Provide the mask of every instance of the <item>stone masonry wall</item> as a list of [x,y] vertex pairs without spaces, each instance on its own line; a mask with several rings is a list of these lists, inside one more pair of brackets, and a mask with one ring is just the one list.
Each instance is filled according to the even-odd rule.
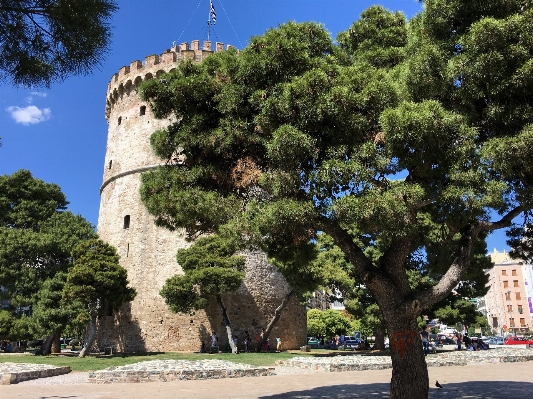
[[[158,120],[154,118],[149,106],[137,96],[136,88],[140,82],[157,77],[175,68],[177,62],[184,59],[200,60],[212,53],[210,43],[204,43],[204,49],[200,51],[198,41],[193,41],[190,46],[185,43],[162,54],[147,57],[144,63],[135,61],[114,75],[107,89],[106,116],[109,125],[98,226],[98,232],[101,238],[117,248],[121,265],[127,269],[130,283],[137,291],[137,297],[117,314],[103,318],[100,322],[97,344],[101,347],[111,346],[125,352],[150,351],[185,351],[198,350],[202,339],[209,343],[212,329],[217,331],[221,348],[227,345],[222,317],[214,300],[207,309],[189,314],[173,314],[158,293],[167,279],[182,270],[175,260],[176,250],[189,246],[183,232],[174,232],[155,226],[153,217],[149,215],[140,199],[140,177],[142,172],[156,167],[163,162],[152,153],[149,140],[154,131],[167,125],[171,120]],[[265,327],[290,288],[275,267],[267,263],[263,253],[248,253],[245,281],[237,292],[223,297],[235,333],[242,340],[245,330],[253,335]],[[297,348],[306,342],[306,309],[293,298],[285,309],[272,334],[272,339],[279,335],[285,349]],[[222,51],[223,45],[217,42],[216,51]]]

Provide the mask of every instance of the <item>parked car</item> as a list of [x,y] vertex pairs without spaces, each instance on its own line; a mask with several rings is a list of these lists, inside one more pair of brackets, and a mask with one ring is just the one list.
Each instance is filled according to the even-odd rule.
[[348,349],[352,350],[365,349],[366,345],[366,343],[362,340],[358,338],[351,336],[346,336],[344,342],[343,349]]
[[307,345],[312,347],[314,348],[318,348],[320,341],[318,338],[312,337],[307,337]]
[[504,341],[503,337],[490,337],[486,342],[490,345],[504,345]]
[[523,337],[511,336],[507,336],[504,340],[504,344],[507,345],[528,345],[533,348],[533,340],[531,339],[527,339]]
[[475,336],[473,336],[469,338],[474,350],[488,350],[490,347],[490,342]]
[[451,338],[443,334],[429,334],[430,343],[431,342],[436,342],[434,343],[440,342],[435,346],[441,347],[444,345],[456,345],[456,342]]

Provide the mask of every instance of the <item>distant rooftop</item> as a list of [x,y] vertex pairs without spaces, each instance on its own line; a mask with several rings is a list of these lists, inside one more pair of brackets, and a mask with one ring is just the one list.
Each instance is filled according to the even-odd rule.
[[504,250],[503,252],[498,252],[496,248],[495,248],[493,252],[488,255],[492,258],[491,259],[495,264],[496,265],[517,264],[523,263],[522,260],[518,259],[513,259],[510,255],[509,253]]

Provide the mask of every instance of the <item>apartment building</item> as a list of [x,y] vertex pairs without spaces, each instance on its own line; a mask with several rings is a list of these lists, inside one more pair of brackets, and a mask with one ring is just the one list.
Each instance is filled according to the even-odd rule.
[[512,259],[508,252],[499,252],[495,250],[490,255],[492,260],[495,264],[494,268],[487,271],[489,275],[489,290],[484,299],[484,303],[487,317],[490,325],[497,333],[502,335],[515,334],[522,334],[532,329],[533,321],[531,318],[533,314],[532,300],[533,296],[533,265],[527,265],[520,260]]

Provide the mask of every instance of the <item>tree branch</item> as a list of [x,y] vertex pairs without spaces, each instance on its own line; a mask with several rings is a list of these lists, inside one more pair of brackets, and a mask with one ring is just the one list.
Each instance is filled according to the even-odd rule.
[[405,268],[405,262],[411,250],[411,237],[400,237],[393,240],[383,255],[381,261],[382,268],[385,270],[389,278],[393,281],[395,285],[400,291],[399,293],[403,296],[408,295],[411,291]]
[[505,227],[509,227],[512,223],[512,220],[526,210],[526,207],[518,206],[510,211],[505,215],[497,222],[481,222],[481,230],[486,231],[492,231],[500,229]]
[[450,292],[461,280],[462,275],[464,274],[470,265],[472,251],[474,243],[482,229],[481,224],[477,223],[471,226],[466,233],[461,238],[462,244],[446,273],[436,285],[426,290],[421,291],[415,295],[415,299],[419,301],[421,310],[433,304],[438,302],[448,296]]
[[[353,278],[360,278],[367,288],[371,288],[371,291],[375,294],[381,305],[385,302],[392,306],[398,305],[402,301],[401,292],[389,275],[379,268],[374,266],[359,247],[355,245],[353,239],[346,231],[336,224],[325,218],[321,224],[320,229],[332,237],[336,245],[340,247],[348,260],[354,267],[354,273],[350,276]],[[381,295],[377,296],[378,291]]]

